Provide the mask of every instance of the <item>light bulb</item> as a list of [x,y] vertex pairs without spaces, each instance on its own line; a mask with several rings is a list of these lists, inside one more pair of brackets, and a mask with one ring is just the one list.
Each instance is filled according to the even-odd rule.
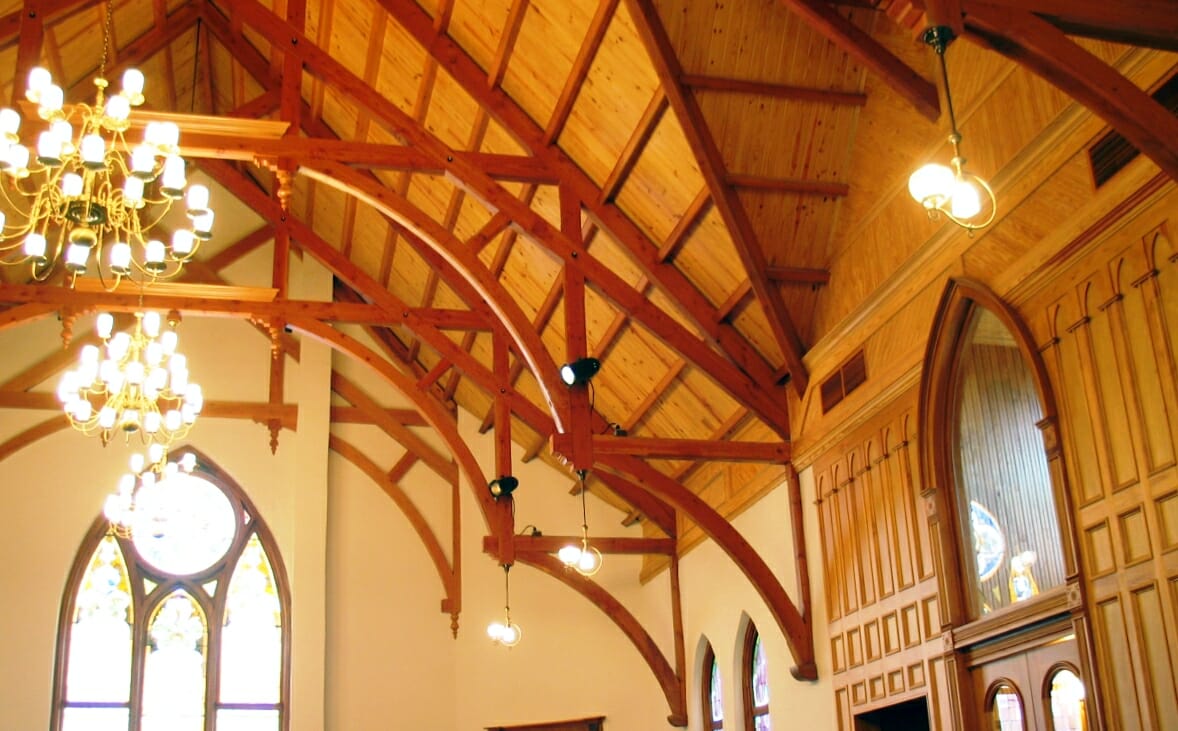
[[127,382],[133,385],[138,385],[142,384],[145,377],[145,369],[143,363],[137,360],[133,360],[127,363],[124,370]]
[[144,143],[134,148],[131,153],[131,167],[132,175],[143,180],[150,180],[155,177],[156,151],[148,144]]
[[110,429],[114,426],[117,416],[115,409],[109,406],[104,406],[100,411],[98,417],[98,425],[104,429]]
[[154,239],[148,241],[144,247],[144,258],[145,256],[144,268],[153,273],[162,273],[166,268],[165,258],[166,254],[166,249],[163,242]]
[[131,471],[136,474],[142,472],[145,466],[145,459],[142,453],[137,452],[132,454],[129,463]]
[[194,249],[195,239],[194,233],[185,229],[180,229],[173,232],[172,245],[172,253],[177,258],[185,258],[192,254]]
[[214,220],[214,212],[209,210],[193,219],[193,233],[198,239],[207,240],[210,238]]
[[599,567],[599,559],[595,552],[587,550],[582,550],[577,566],[578,571],[588,574],[593,572]]
[[143,102],[144,75],[139,70],[132,68],[128,68],[124,73],[122,80],[122,95],[126,97],[129,103],[133,105],[137,105]]
[[105,116],[112,122],[114,127],[121,127],[126,123],[129,117],[131,108],[131,104],[128,98],[122,95],[113,95],[107,101],[105,112]]
[[165,415],[164,420],[165,428],[171,432],[177,432],[182,426],[182,415],[180,411],[176,409],[169,409]]
[[151,464],[158,464],[163,460],[166,455],[163,445],[156,443],[152,443],[148,448],[147,456]]
[[98,364],[100,354],[98,346],[91,344],[87,344],[81,349],[80,356],[80,362],[84,364]]
[[85,273],[90,252],[91,247],[75,243],[71,243],[66,249],[66,255],[65,264],[67,269],[76,274]]
[[17,178],[23,178],[28,176],[28,165],[30,157],[29,149],[23,145],[15,144],[8,148],[6,159],[8,165],[7,172]]
[[178,342],[178,337],[175,331],[169,330],[162,333],[160,337],[160,342],[165,355],[170,356],[174,353]]
[[207,212],[209,207],[209,190],[205,185],[195,184],[189,187],[187,195],[187,214],[190,218],[194,218]]
[[[73,414],[76,421],[83,422],[89,421],[93,414],[93,408],[91,404],[88,400],[81,398],[76,401]],[[101,412],[100,414],[100,422],[101,420]]]
[[51,83],[41,89],[39,101],[39,115],[44,119],[49,119],[60,114],[64,99],[64,94],[62,88],[56,85]]
[[154,411],[150,411],[145,414],[143,429],[149,434],[154,434],[159,431],[162,420],[160,414]]
[[185,175],[185,164],[183,159],[177,155],[169,155],[165,158],[160,189],[165,196],[174,199],[178,199],[183,195],[183,190],[187,183]]
[[61,141],[55,133],[51,130],[45,130],[40,133],[38,137],[37,150],[37,160],[43,164],[50,167],[55,167],[61,164],[62,145]]
[[190,473],[195,469],[196,463],[195,453],[189,452],[183,455],[179,463],[183,470]]
[[144,196],[144,179],[131,175],[125,178],[123,190],[124,200],[124,205],[129,208],[137,209],[141,208],[145,205]]

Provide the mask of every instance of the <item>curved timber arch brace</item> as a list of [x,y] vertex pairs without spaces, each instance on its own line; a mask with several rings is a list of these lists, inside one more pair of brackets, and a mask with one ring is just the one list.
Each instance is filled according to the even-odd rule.
[[636,618],[611,594],[598,584],[574,571],[570,571],[558,558],[549,554],[529,553],[517,555],[517,562],[529,565],[558,580],[575,590],[599,608],[610,618],[627,637],[643,657],[662,689],[670,710],[667,721],[674,726],[687,726],[687,713],[682,682],[653,639]]
[[679,483],[637,458],[623,455],[603,455],[597,462],[603,466],[630,475],[636,484],[689,517],[728,555],[754,587],[768,607],[783,633],[796,664],[790,672],[797,680],[816,680],[818,676],[814,653],[812,624],[807,609],[805,614],[800,612],[768,565],[735,527],[706,502]]

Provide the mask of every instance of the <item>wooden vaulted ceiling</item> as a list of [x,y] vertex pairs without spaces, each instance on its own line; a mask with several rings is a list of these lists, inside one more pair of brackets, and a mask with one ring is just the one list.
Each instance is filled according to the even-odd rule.
[[[331,447],[370,474],[412,513],[396,484],[418,463],[455,482],[459,469],[479,473],[461,454],[442,455],[417,434],[427,424],[455,439],[453,407],[472,413],[498,437],[496,475],[511,474],[511,443],[524,453],[590,470],[592,489],[643,523],[652,543],[614,547],[666,555],[684,525],[696,525],[734,557],[776,613],[804,675],[813,672],[809,620],[716,508],[716,483],[782,477],[791,457],[791,413],[812,383],[803,355],[824,332],[815,322],[820,300],[841,286],[830,267],[877,198],[896,195],[908,170],[942,134],[933,54],[915,38],[928,23],[942,24],[1040,74],[1107,120],[1173,177],[1178,176],[1178,126],[1170,115],[1065,34],[1178,51],[1178,16],[1169,0],[926,0],[789,0],[719,3],[682,0],[280,0],[127,0],[114,2],[109,78],[134,65],[148,75],[148,106],[160,111],[277,123],[185,125],[181,145],[199,170],[261,217],[258,227],[210,245],[186,276],[189,284],[242,286],[227,300],[204,295],[211,289],[149,292],[145,304],[250,318],[286,357],[273,359],[269,399],[250,404],[209,400],[209,414],[256,419],[277,436],[298,408],[282,398],[282,369],[299,344],[283,327],[323,339],[377,368],[416,402],[417,409],[388,409],[339,372],[333,378],[336,423],[374,423],[404,448],[391,464],[333,435]],[[108,3],[71,0],[0,1],[0,95],[16,100],[29,67],[47,64],[72,99],[88,97],[102,51],[101,27]],[[136,305],[139,297],[31,287],[5,269],[6,324],[47,311]],[[333,303],[305,302],[287,295],[291,248],[331,269],[336,281]],[[602,359],[592,390],[563,388],[555,366],[585,354]],[[230,281],[232,264],[259,250],[272,251],[273,273],[268,281]],[[46,407],[23,380],[0,388],[3,406]],[[427,528],[418,526],[454,599],[457,572]],[[328,325],[363,324],[382,346],[376,357]],[[505,531],[501,509],[482,498],[494,531]],[[535,546],[527,559],[549,571],[544,552]],[[248,293],[276,289],[270,301]],[[514,548],[490,547],[504,560]]]

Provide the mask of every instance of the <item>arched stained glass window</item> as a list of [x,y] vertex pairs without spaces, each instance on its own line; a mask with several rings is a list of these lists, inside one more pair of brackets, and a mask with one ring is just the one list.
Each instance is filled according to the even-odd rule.
[[703,660],[703,674],[701,686],[703,699],[704,728],[714,730],[723,728],[723,704],[721,680],[718,665],[713,651],[709,643],[705,648],[705,652]]
[[79,550],[63,602],[52,731],[255,731],[283,731],[288,725],[286,708],[289,679],[287,616],[289,604],[285,576],[271,536],[240,489],[210,470],[164,484],[172,509],[147,529],[139,528],[130,539],[113,534],[101,517]]
[[745,634],[743,660],[742,665],[744,669],[745,708],[746,728],[750,731],[770,731],[771,727],[769,711],[769,695],[767,661],[759,633],[753,623],[749,622]]

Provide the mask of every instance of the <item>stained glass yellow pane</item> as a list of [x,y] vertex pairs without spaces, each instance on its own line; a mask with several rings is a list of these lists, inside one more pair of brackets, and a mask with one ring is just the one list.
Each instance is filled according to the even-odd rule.
[[109,534],[100,541],[86,570],[74,605],[73,622],[70,631],[66,687],[66,702],[129,702],[132,650],[132,598],[126,565],[117,540]]

